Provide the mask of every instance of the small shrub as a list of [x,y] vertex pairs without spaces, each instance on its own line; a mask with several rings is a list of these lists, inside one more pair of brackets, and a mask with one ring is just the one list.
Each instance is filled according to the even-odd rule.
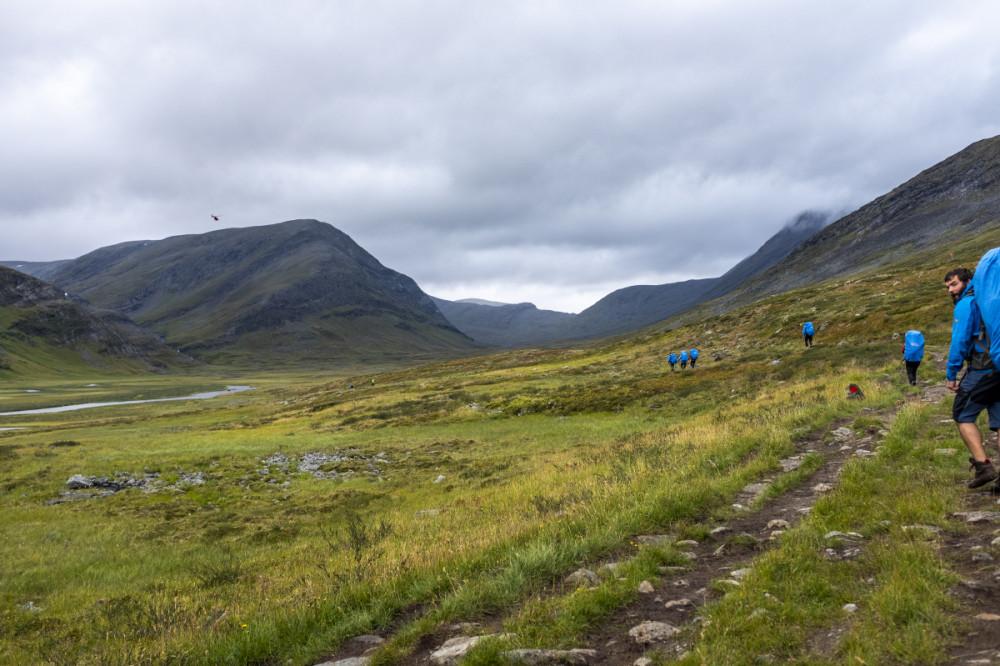
[[394,526],[382,519],[366,520],[357,513],[351,512],[347,514],[345,527],[331,531],[321,530],[323,539],[331,551],[337,552],[345,550],[349,553],[350,566],[346,574],[333,571],[326,563],[321,562],[318,567],[332,580],[341,581],[345,580],[361,581],[367,579],[384,552],[380,544],[395,533]]
[[227,549],[219,559],[204,563],[190,566],[190,572],[196,577],[203,588],[207,588],[236,583],[245,575],[244,563],[232,551]]

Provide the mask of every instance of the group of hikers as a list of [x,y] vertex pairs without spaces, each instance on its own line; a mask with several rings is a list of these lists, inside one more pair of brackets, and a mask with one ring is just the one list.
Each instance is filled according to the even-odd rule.
[[679,355],[672,352],[667,357],[668,362],[672,371],[676,370],[675,365],[679,362],[682,370],[687,368],[688,361],[692,369],[695,368],[699,353],[697,349],[691,349],[689,353],[688,350],[682,350]]
[[[990,492],[1000,495],[1000,474],[986,454],[981,433],[976,422],[982,412],[987,411],[990,431],[1000,434],[1000,373],[991,359],[1000,356],[1000,248],[994,248],[984,255],[977,266],[975,274],[967,268],[958,268],[948,271],[943,280],[954,305],[953,325],[946,371],[946,387],[955,392],[952,414],[960,435],[969,452],[973,477],[967,484],[969,488],[979,488],[991,482]],[[918,368],[923,357],[925,340],[920,330],[910,330],[905,334],[902,350],[909,385],[916,385]],[[806,348],[812,346],[815,330],[812,321],[803,323],[802,334]],[[679,356],[671,352],[667,358],[673,371]],[[682,351],[679,357],[682,369],[686,367],[687,353]],[[698,350],[691,350],[690,359],[693,368]],[[966,370],[959,379],[963,366]]]

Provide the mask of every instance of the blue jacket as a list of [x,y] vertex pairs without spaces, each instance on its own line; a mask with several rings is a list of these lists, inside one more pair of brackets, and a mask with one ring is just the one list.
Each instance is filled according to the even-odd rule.
[[946,373],[947,381],[955,381],[964,362],[971,360],[973,353],[988,351],[976,341],[981,330],[981,316],[974,297],[968,293],[971,282],[962,293],[954,309],[952,336]]
[[680,354],[680,358],[679,356],[681,362],[686,362],[688,359],[688,355],[686,351],[682,351]]
[[675,353],[670,353],[667,360],[672,365],[677,363],[677,357]]

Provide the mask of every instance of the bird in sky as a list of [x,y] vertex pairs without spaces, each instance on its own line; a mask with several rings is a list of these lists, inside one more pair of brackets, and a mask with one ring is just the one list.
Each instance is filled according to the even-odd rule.
[[215,221],[219,221],[219,217],[216,215],[212,214],[211,216]]

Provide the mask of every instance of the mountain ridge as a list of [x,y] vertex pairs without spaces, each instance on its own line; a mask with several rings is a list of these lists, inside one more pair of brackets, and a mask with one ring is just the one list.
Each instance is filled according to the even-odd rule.
[[207,360],[223,356],[229,363],[244,354],[251,363],[313,359],[358,361],[451,354],[475,348],[475,344],[446,320],[428,296],[411,279],[382,265],[340,230],[316,220],[293,220],[272,225],[227,229],[172,237],[157,241],[132,241],[98,249],[54,268],[50,281],[104,308],[117,311],[154,330],[180,349]]

